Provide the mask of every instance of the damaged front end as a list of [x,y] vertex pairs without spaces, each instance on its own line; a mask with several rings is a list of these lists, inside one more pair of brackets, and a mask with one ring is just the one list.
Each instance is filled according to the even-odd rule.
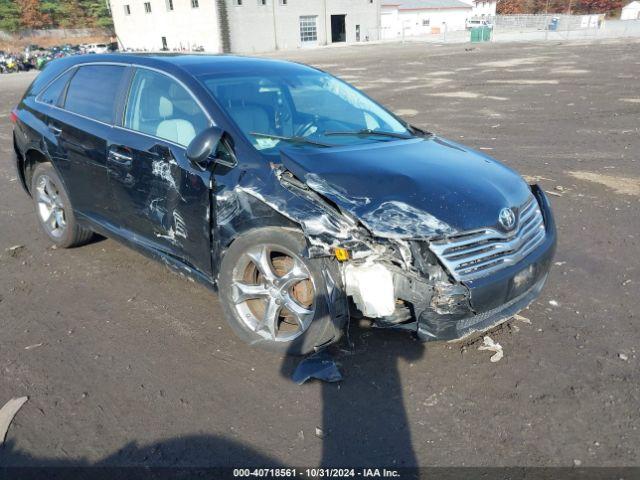
[[[354,198],[312,176],[303,181],[282,165],[273,165],[273,171],[282,186],[295,197],[306,200],[306,208],[295,208],[296,203],[273,205],[301,226],[308,241],[308,253],[311,258],[338,258],[342,276],[342,292],[362,315],[372,320],[374,326],[381,328],[396,328],[415,332],[422,340],[453,340],[486,330],[508,319],[531,303],[540,293],[545,282],[555,249],[556,237],[555,227],[547,199],[541,189],[535,185],[530,187],[530,198],[518,213],[524,225],[515,231],[507,233],[486,229],[479,249],[470,241],[478,232],[459,232],[425,212],[410,208],[398,201],[385,203],[358,219],[344,205],[367,204],[367,197]],[[470,263],[456,263],[464,269],[453,271],[451,258],[471,257]],[[534,218],[525,208],[539,216],[535,224],[526,222],[527,216]],[[261,195],[246,189],[257,197]]]
[[[351,312],[357,311],[381,328],[396,328],[413,331],[423,340],[453,340],[490,328],[514,315],[538,297],[546,280],[556,245],[556,231],[548,200],[538,185],[529,186],[513,171],[479,156],[459,157],[459,147],[437,139],[412,146],[407,140],[402,148],[438,148],[432,158],[444,158],[441,164],[426,165],[374,163],[360,150],[308,153],[281,151],[281,162],[270,164],[270,177],[246,177],[233,188],[218,196],[218,226],[230,236],[242,224],[244,212],[255,222],[267,214],[258,210],[264,208],[282,217],[284,225],[301,229],[307,239],[309,259],[338,264],[339,277],[328,283],[334,287],[328,294],[330,312],[337,317],[348,315],[347,299],[351,300]],[[457,168],[476,168],[478,175],[454,176],[451,171],[452,164]],[[509,210],[515,225],[501,226],[498,211]],[[410,176],[401,169],[416,168]],[[412,151],[406,151],[397,159],[405,159]]]

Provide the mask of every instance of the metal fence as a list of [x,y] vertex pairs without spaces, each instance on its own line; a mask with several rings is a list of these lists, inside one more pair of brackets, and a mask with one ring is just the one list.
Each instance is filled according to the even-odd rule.
[[[640,37],[640,20],[609,20],[603,15],[587,15],[542,14],[538,15],[499,15],[493,18],[491,29],[490,41],[495,42],[564,41],[562,40],[582,39]],[[439,33],[428,35],[382,40],[391,42],[396,41],[438,43],[467,43],[471,41],[472,33],[467,30],[448,31],[443,28]],[[380,32],[380,36],[385,39],[384,32]]]
[[548,30],[552,31],[567,30],[578,30],[603,28],[605,18],[605,14],[581,15],[553,14],[541,14],[537,15],[529,14],[519,14],[517,15],[499,15],[494,18],[494,27],[504,30]]

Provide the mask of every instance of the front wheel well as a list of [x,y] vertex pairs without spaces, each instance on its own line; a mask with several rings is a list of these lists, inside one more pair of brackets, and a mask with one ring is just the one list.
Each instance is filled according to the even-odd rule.
[[51,163],[49,158],[44,154],[38,150],[32,149],[26,151],[22,163],[22,172],[25,183],[27,189],[31,194],[31,182],[36,166],[41,163]]

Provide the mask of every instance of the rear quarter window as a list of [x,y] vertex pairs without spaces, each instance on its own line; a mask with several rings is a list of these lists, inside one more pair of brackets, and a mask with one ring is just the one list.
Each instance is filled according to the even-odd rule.
[[109,124],[113,123],[117,93],[125,71],[125,66],[107,65],[91,65],[80,67],[69,83],[64,108],[72,112]]
[[64,90],[69,80],[72,76],[74,72],[73,70],[70,70],[53,81],[42,93],[38,98],[39,101],[49,105],[60,106],[61,102],[61,97]]
[[25,94],[25,98],[35,96],[41,93],[42,91],[49,83],[66,70],[73,66],[76,61],[73,57],[65,57],[67,58],[57,59],[46,63],[44,68],[31,84]]

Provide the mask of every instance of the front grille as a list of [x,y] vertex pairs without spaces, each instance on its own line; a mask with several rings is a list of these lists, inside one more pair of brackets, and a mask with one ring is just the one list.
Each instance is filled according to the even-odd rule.
[[545,235],[545,229],[542,214],[537,201],[532,195],[518,210],[518,227],[515,231],[507,233],[492,228],[488,228],[456,234],[431,242],[430,247],[454,278],[459,281],[471,280],[488,275],[502,268],[515,264],[525,257],[544,241]]

